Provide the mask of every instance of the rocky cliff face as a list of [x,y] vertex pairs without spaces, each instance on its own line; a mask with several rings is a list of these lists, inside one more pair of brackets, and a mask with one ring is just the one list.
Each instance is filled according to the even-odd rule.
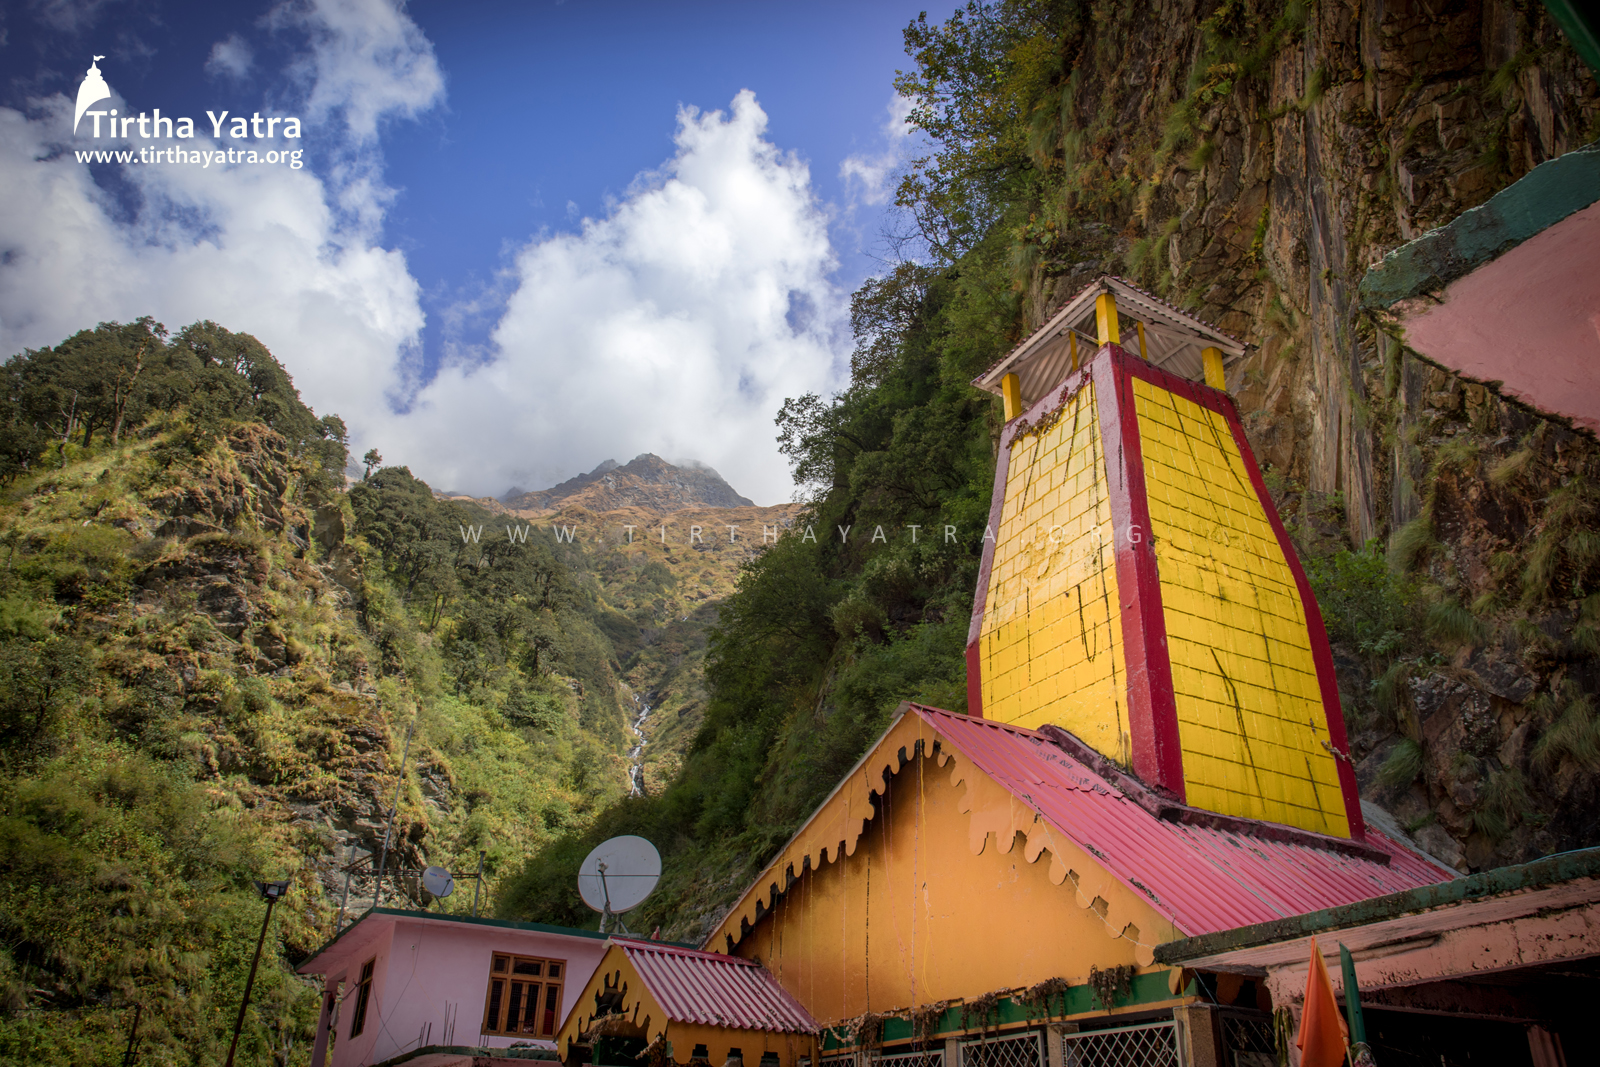
[[1480,868],[1596,840],[1593,776],[1600,765],[1592,697],[1600,689],[1589,625],[1597,517],[1594,440],[1417,358],[1390,325],[1362,314],[1355,295],[1361,276],[1389,250],[1476,205],[1535,166],[1600,135],[1600,91],[1540,5],[1454,0],[1288,4],[1171,0],[1151,8],[1129,6],[1063,44],[1067,79],[1054,162],[1066,175],[1021,239],[1021,255],[1034,261],[1027,292],[1030,322],[1035,324],[1099,270],[1124,272],[1254,345],[1235,395],[1279,506],[1308,558],[1378,539],[1405,580],[1388,593],[1411,598],[1415,615],[1388,639],[1342,632],[1341,685],[1365,785],[1449,862]]
[[580,507],[597,512],[606,512],[634,506],[656,512],[668,512],[690,507],[728,507],[753,506],[753,502],[734,491],[715,470],[708,467],[678,467],[647,452],[622,465],[607,459],[590,472],[575,477],[544,491],[510,490],[500,501],[513,511],[543,511],[564,507]]

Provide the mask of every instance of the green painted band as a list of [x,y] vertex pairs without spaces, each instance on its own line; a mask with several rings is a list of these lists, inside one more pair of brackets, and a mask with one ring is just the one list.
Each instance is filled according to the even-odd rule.
[[1541,164],[1478,207],[1470,209],[1445,226],[1435,229],[1389,253],[1379,265],[1368,271],[1359,286],[1361,305],[1368,309],[1386,309],[1401,300],[1442,290],[1450,283],[1570,215],[1600,200],[1600,141]]
[[[985,1021],[970,1019],[963,1025],[963,1005],[952,1006],[941,1013],[928,1037],[942,1042],[946,1037],[984,1028],[1009,1027],[1020,1024],[1039,1023],[1106,1010],[1099,1002],[1097,994],[1087,985],[1072,985],[1062,994],[1052,998],[1047,1010],[1033,1008],[1012,997],[1000,998],[994,1013]],[[1132,976],[1129,994],[1114,998],[1114,1007],[1122,1008],[1172,999],[1167,971]],[[892,1016],[883,1021],[882,1043],[889,1044],[912,1041],[915,1036],[911,1020]],[[822,1046],[824,1052],[851,1048],[848,1032],[841,1027],[823,1027]]]

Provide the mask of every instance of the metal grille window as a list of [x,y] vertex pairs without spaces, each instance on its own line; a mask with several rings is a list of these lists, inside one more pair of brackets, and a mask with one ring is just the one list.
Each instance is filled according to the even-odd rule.
[[821,1057],[819,1067],[855,1067],[856,1060],[853,1053],[826,1055]]
[[944,1067],[944,1053],[941,1042],[924,1049],[905,1048],[884,1050],[874,1054],[872,1058],[872,1067]]
[[565,961],[499,954],[493,954],[482,1033],[552,1037],[559,1025],[559,1012],[564,965]]
[[1174,1024],[1171,1020],[1150,1024],[1066,1034],[1062,1035],[1062,1067],[1179,1067]]
[[1238,1015],[1223,1013],[1220,1017],[1224,1054],[1223,1067],[1277,1067],[1276,1045],[1270,1017]]
[[1043,1067],[1042,1033],[1034,1032],[1011,1036],[965,1041],[961,1044],[961,1067]]

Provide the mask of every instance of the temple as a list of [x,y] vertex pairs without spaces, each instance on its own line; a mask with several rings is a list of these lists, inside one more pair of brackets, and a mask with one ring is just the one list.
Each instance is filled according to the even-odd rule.
[[[1431,886],[1456,874],[1403,840],[1366,824],[1355,787],[1326,635],[1311,591],[1254,460],[1226,386],[1246,352],[1242,343],[1117,278],[1101,278],[973,383],[999,396],[1006,415],[968,644],[968,714],[909,704],[735,904],[702,948],[758,964],[816,1023],[817,1045],[793,1065],[912,1061],[919,1067],[1059,1067],[1079,1063],[1215,1063],[1226,1053],[1210,1011],[1225,1011],[1234,1046],[1272,1051],[1271,992],[1253,977],[1211,975],[1157,961],[1159,947]],[[783,1056],[789,1031],[675,1038],[684,1025],[654,1011],[625,1019],[584,1010],[567,1021],[558,1043],[564,1057],[619,1064],[631,1048],[682,1064]]]

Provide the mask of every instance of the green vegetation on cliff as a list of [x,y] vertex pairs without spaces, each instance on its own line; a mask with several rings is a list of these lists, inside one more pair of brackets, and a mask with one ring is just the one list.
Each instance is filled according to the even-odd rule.
[[[482,849],[490,882],[624,793],[622,696],[594,582],[548,540],[516,546],[460,533],[494,519],[473,506],[439,500],[403,468],[378,470],[344,494],[344,425],[305,408],[279,363],[255,339],[203,322],[171,336],[151,320],[84,331],[52,349],[20,354],[3,366],[0,627],[0,1060],[24,1062],[107,1062],[120,1054],[138,1004],[144,1064],[221,1062],[263,911],[250,880],[289,877],[293,887],[278,910],[241,1050],[245,1062],[304,1062],[315,1021],[316,991],[289,968],[331,935],[349,861],[356,859],[350,905],[365,909],[375,889],[372,869],[398,776],[406,772],[389,859],[389,898],[425,902],[415,874],[429,861],[470,873]],[[470,892],[432,906],[467,910]],[[399,759],[411,723],[416,723],[407,767]]]

